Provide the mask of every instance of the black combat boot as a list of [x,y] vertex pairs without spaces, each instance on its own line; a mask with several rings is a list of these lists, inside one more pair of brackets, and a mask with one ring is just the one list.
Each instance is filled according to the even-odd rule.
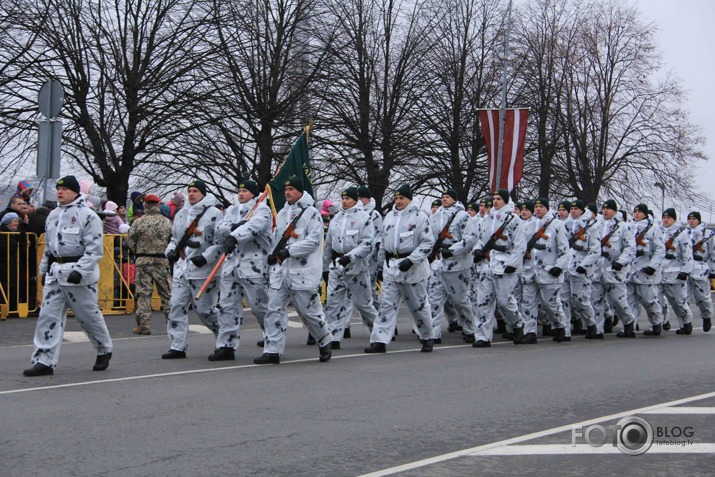
[[488,341],[480,340],[476,340],[472,345],[472,347],[477,348],[486,348],[491,347],[491,343]]
[[332,342],[328,344],[319,348],[319,362],[326,362],[330,360],[332,356],[331,346]]
[[516,345],[520,343],[520,342],[524,336],[524,332],[523,325],[520,327],[514,327],[514,331],[512,335],[512,339],[514,344]]
[[692,332],[693,326],[692,328],[692,323],[686,323],[680,329],[676,330],[676,334],[683,335],[690,335]]
[[623,331],[619,332],[615,335],[619,338],[635,338],[636,336],[634,329],[636,323],[632,322],[631,323],[625,324],[624,327]]
[[254,364],[280,364],[280,357],[278,353],[265,353],[259,357],[254,359]]
[[169,352],[162,354],[161,358],[164,359],[182,359],[186,358],[186,352],[172,349],[170,349]]
[[421,340],[422,345],[421,352],[431,352],[433,351],[434,343],[435,339],[424,339],[426,340]]
[[660,336],[661,334],[661,325],[653,325],[653,329],[651,330],[647,330],[642,333],[646,336]]
[[597,325],[593,324],[595,325],[589,325],[587,328],[587,332],[585,338],[588,339],[595,339],[595,338],[597,334]]
[[369,354],[376,353],[386,353],[386,346],[384,343],[378,342],[372,342],[374,343],[370,343],[369,347],[365,348],[364,352]]
[[109,362],[112,356],[112,352],[104,354],[97,355],[95,363],[93,366],[93,371],[102,371],[107,369],[109,365]]
[[216,351],[208,356],[208,361],[218,361],[235,360],[235,350],[231,347],[222,347],[215,350]]
[[704,332],[708,332],[711,328],[711,319],[709,318],[704,318],[703,321],[703,330]]
[[54,370],[52,367],[38,362],[34,366],[23,371],[23,376],[30,377],[42,376],[49,375],[54,375]]

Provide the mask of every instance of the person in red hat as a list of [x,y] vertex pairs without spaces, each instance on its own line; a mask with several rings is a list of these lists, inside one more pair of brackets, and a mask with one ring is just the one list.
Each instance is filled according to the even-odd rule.
[[144,199],[144,205],[145,215],[135,219],[130,227],[127,240],[131,251],[135,254],[135,281],[137,297],[136,318],[136,327],[132,329],[132,334],[145,335],[151,334],[151,298],[154,284],[161,299],[162,307],[166,319],[168,319],[170,307],[171,288],[172,284],[169,262],[164,253],[172,234],[171,222],[160,213],[159,207],[161,200],[156,194],[147,194]]

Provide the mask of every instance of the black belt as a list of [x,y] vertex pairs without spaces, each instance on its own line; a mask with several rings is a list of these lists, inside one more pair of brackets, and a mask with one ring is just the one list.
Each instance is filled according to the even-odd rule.
[[83,256],[65,256],[65,257],[50,255],[50,256],[49,260],[55,263],[63,264],[66,263],[74,263],[79,261],[82,257]]
[[410,253],[412,252],[406,253],[389,252],[385,251],[385,259],[387,264],[389,265],[391,259],[403,259],[408,257],[412,254]]
[[136,256],[137,258],[142,257],[165,258],[167,257],[163,254],[145,254],[137,253]]
[[676,259],[676,256],[672,254],[666,254],[664,258],[670,260]]

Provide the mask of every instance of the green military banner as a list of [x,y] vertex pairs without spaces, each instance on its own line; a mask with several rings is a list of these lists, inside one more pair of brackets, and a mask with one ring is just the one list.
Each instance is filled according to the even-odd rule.
[[297,177],[301,178],[305,192],[314,197],[311,179],[311,170],[307,138],[308,140],[309,126],[304,131],[293,146],[288,157],[275,176],[269,183],[271,205],[275,212],[280,211],[285,203],[284,191],[286,182],[293,177]]

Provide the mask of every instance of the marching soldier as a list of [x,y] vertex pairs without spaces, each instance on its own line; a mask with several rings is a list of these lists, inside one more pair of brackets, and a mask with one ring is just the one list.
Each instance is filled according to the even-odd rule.
[[29,377],[52,375],[58,362],[65,327],[67,307],[72,310],[76,319],[89,338],[97,354],[93,370],[102,371],[108,368],[112,353],[113,345],[103,316],[98,305],[97,283],[99,279],[99,262],[103,255],[103,228],[101,220],[90,208],[84,196],[80,195],[80,184],[74,176],[66,176],[56,181],[58,207],[49,214],[45,233],[46,247],[40,266],[44,284],[42,305],[36,326],[34,338],[34,350],[31,360],[32,367],[24,370],[23,375]]
[[[524,287],[522,301],[530,321],[536,320],[538,311],[538,302],[542,305],[554,331],[553,340],[557,342],[570,341],[570,325],[567,321],[561,304],[560,293],[564,279],[563,273],[567,268],[570,260],[568,242],[563,224],[553,212],[549,211],[549,203],[547,198],[538,198],[534,204],[535,225],[536,231],[530,236],[527,245],[526,255],[531,257],[534,264],[535,274],[535,279],[534,283]],[[522,342],[536,342],[536,334],[526,333]]]
[[636,250],[628,285],[628,297],[629,305],[635,316],[641,304],[646,311],[649,322],[648,329],[643,332],[645,336],[660,336],[663,319],[661,307],[658,299],[660,276],[660,270],[665,254],[665,250],[661,231],[648,216],[648,207],[644,204],[638,204],[634,209],[633,215],[634,221],[633,226],[635,237]]
[[130,249],[135,255],[137,304],[136,305],[136,320],[137,326],[132,330],[132,334],[147,335],[151,334],[151,300],[154,284],[160,297],[165,318],[167,321],[169,316],[172,284],[169,263],[164,253],[172,235],[172,226],[171,221],[162,215],[159,209],[160,199],[156,194],[147,194],[144,199],[146,214],[134,220],[129,230],[127,240]]
[[[514,293],[524,320],[524,337],[521,344],[537,344],[536,334],[538,326],[538,322],[537,318],[539,309],[538,303],[536,302],[537,286],[535,282],[536,278],[536,273],[532,254],[526,253],[524,258],[522,267],[519,274],[520,278],[516,285]],[[524,233],[525,237],[532,237],[537,231],[539,227],[537,219],[533,216],[534,212],[534,201],[528,200],[522,203],[520,216],[524,226]],[[507,339],[513,339],[513,330],[507,328],[507,332],[502,336]],[[526,296],[531,295],[531,302],[527,302],[523,299],[526,289]],[[550,325],[543,324],[543,328],[549,329]]]
[[332,356],[331,348],[332,336],[326,323],[318,289],[322,276],[323,262],[322,257],[323,227],[319,212],[314,206],[314,199],[304,191],[302,179],[298,177],[293,177],[285,183],[286,204],[277,217],[273,240],[273,249],[268,257],[269,273],[268,307],[265,319],[265,344],[263,356],[254,359],[254,364],[278,364],[285,347],[287,324],[286,307],[289,301],[293,303],[302,321],[319,347],[319,362],[328,362]]
[[357,187],[349,187],[341,193],[342,208],[331,221],[324,248],[323,261],[329,263],[330,275],[328,283],[326,310],[328,326],[332,336],[332,349],[340,349],[340,344],[351,319],[352,304],[358,309],[364,325],[371,330],[377,315],[372,299],[369,260],[373,251],[374,233],[372,219],[363,209],[363,204],[359,200]]
[[[244,317],[243,300],[244,296],[262,330],[268,304],[268,268],[266,260],[271,251],[272,233],[272,214],[270,209],[264,202],[256,203],[259,193],[258,184],[252,180],[244,180],[239,184],[238,193],[239,204],[230,206],[218,226],[216,233],[218,240],[223,240],[226,258],[221,271],[218,313],[219,331],[216,343],[216,351],[207,357],[209,361],[233,360],[240,343],[240,329]],[[259,341],[258,345],[262,346],[263,342]]]
[[[584,205],[584,201],[577,199],[572,202],[570,214],[570,220],[566,222],[568,241],[571,255],[568,269],[562,289],[562,301],[568,309],[573,322],[577,320],[587,326],[586,339],[603,339],[603,332],[599,333],[595,318],[595,313],[591,302],[592,288],[592,277],[597,273],[600,278],[600,264],[601,252],[599,224],[590,210]],[[580,325],[574,328],[581,329]]]
[[694,211],[688,214],[688,232],[693,248],[693,269],[688,280],[688,284],[697,305],[700,311],[703,322],[703,331],[708,332],[711,328],[713,313],[713,307],[710,290],[710,278],[715,267],[715,243],[712,239],[715,233],[706,229],[705,225],[701,223],[701,216],[699,212]]
[[567,221],[570,217],[571,201],[566,199],[561,201],[558,205],[557,213],[558,215],[558,219],[563,222]]
[[[382,269],[382,264],[378,259],[379,251],[382,245],[382,239],[383,219],[380,213],[376,209],[376,202],[371,196],[370,190],[365,186],[358,186],[358,197],[363,206],[363,210],[370,216],[373,227],[373,247],[368,258],[368,262],[372,291],[373,305],[377,310],[380,305],[380,298],[377,287],[378,278],[378,274]],[[345,337],[349,338],[349,327],[345,329]]]
[[[687,287],[688,278],[693,269],[693,255],[692,246],[684,227],[677,222],[677,214],[673,208],[668,208],[662,213],[662,225],[663,239],[665,243],[665,257],[661,272],[661,293],[671,306],[680,324],[680,329],[676,330],[676,334],[689,336],[692,332],[692,313],[689,306]],[[665,306],[665,299],[660,305]]]
[[523,225],[517,215],[513,213],[513,205],[509,203],[509,194],[507,190],[500,189],[493,194],[493,207],[488,216],[481,222],[474,254],[476,261],[487,259],[490,267],[483,280],[479,282],[478,297],[478,323],[474,347],[489,347],[493,334],[491,313],[494,309],[494,302],[503,313],[506,323],[513,328],[513,344],[519,344],[524,336],[524,323],[514,295],[514,290],[519,279],[518,272],[521,268],[526,247]]
[[395,203],[392,211],[384,218],[383,239],[383,247],[385,258],[383,270],[384,278],[382,300],[377,319],[374,324],[370,339],[370,345],[364,349],[365,353],[385,353],[387,344],[391,342],[396,326],[400,298],[403,297],[413,318],[414,328],[422,343],[422,352],[432,352],[434,343],[432,320],[425,283],[431,273],[427,257],[432,250],[433,240],[428,218],[412,201],[413,194],[409,186],[405,184],[399,187],[395,193]]
[[458,203],[458,195],[455,189],[445,189],[442,198],[442,206],[429,219],[435,245],[427,259],[435,263],[437,268],[429,283],[429,299],[431,306],[435,342],[441,343],[441,327],[445,312],[445,302],[449,299],[462,327],[464,342],[474,343],[475,324],[468,295],[473,261],[471,252],[476,242],[476,235],[467,232],[467,226],[470,220],[469,216]]
[[174,263],[171,299],[171,308],[167,325],[167,333],[170,339],[170,350],[162,355],[162,359],[181,359],[186,358],[188,331],[188,307],[192,304],[202,323],[217,336],[219,329],[217,311],[215,306],[218,290],[214,280],[202,296],[197,300],[195,296],[209,275],[222,252],[224,248],[215,244],[216,236],[216,227],[223,217],[217,206],[221,203],[211,194],[207,194],[206,182],[199,180],[195,180],[188,184],[188,198],[189,204],[176,213],[173,225],[172,238],[166,249],[166,255],[170,263]]
[[628,306],[626,281],[630,270],[630,265],[635,255],[635,241],[633,235],[629,233],[629,228],[626,223],[618,218],[618,208],[615,200],[610,199],[603,202],[602,211],[603,219],[601,225],[601,260],[600,267],[601,275],[599,281],[593,280],[592,296],[597,325],[597,333],[604,333],[606,302],[610,303],[619,317],[623,320],[624,329],[616,335],[622,338],[635,338],[635,317]]

